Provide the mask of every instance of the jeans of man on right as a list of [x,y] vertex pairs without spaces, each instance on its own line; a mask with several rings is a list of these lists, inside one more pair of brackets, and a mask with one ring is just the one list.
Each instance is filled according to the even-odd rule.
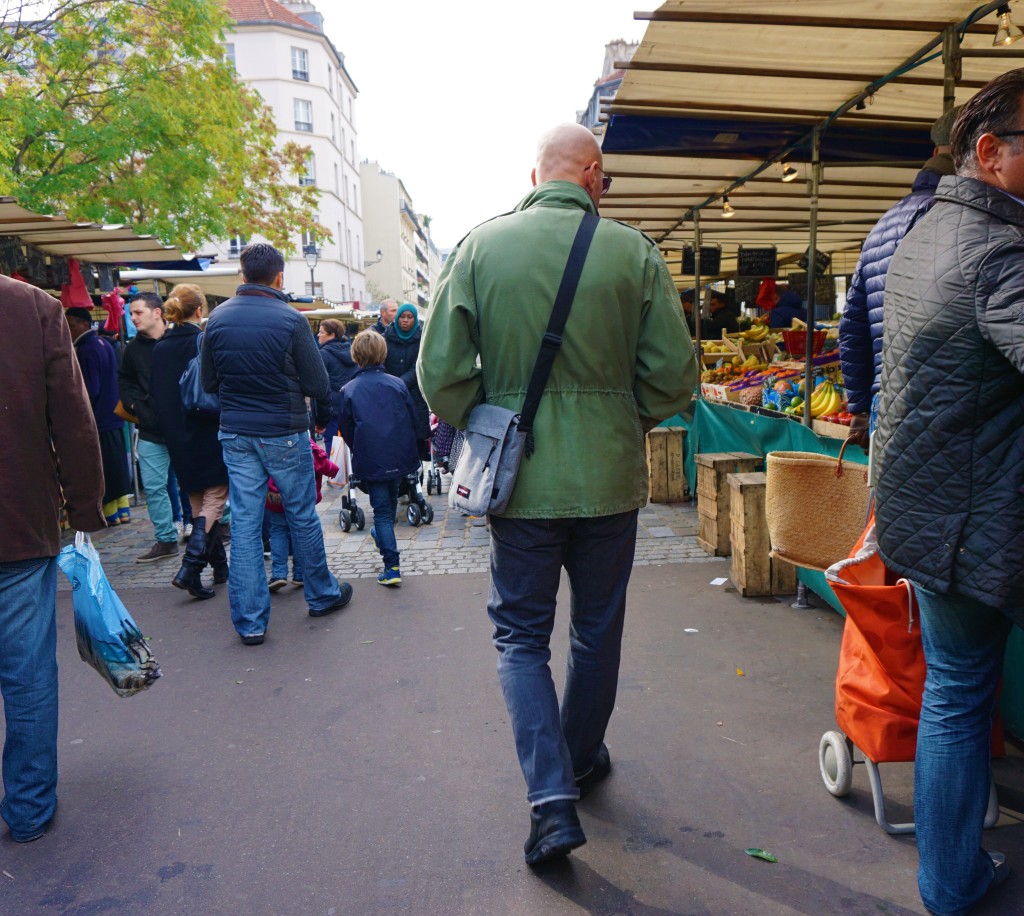
[[[519,762],[526,781],[528,801],[534,806],[558,799],[578,799],[574,774],[587,772],[599,752],[615,703],[627,589],[634,558],[638,512],[634,511],[595,518],[528,520],[491,516],[491,582],[487,609],[494,628],[493,642],[498,652],[498,672],[512,726]],[[570,647],[560,708],[550,669],[550,638],[555,621],[556,595],[563,566],[567,571],[570,587]]]
[[31,838],[52,816],[56,807],[58,708],[55,607],[57,562],[55,556],[0,564],[0,689],[3,697],[6,727],[2,764],[4,794],[0,814],[15,838]]
[[987,891],[994,875],[992,861],[982,849],[983,824],[990,792],[991,768],[991,734],[998,687],[1013,614],[1022,620],[1020,609],[999,610],[959,595],[938,595],[916,585],[927,673],[921,710],[915,766],[914,810],[919,861],[918,885],[923,902],[935,914],[966,913]]

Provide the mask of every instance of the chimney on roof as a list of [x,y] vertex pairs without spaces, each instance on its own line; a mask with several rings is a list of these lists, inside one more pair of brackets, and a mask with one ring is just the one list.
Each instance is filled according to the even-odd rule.
[[324,31],[324,22],[322,14],[318,11],[313,3],[306,0],[278,0],[282,5],[309,23],[322,32]]

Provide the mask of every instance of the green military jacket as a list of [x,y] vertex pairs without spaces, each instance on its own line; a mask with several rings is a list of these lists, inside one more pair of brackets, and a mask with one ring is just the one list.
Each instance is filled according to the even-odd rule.
[[[648,484],[644,431],[685,408],[693,396],[697,375],[696,360],[677,292],[657,246],[641,232],[612,220],[601,220],[590,248],[566,327],[534,424],[535,452],[523,464],[505,516],[515,518],[598,517],[632,510],[647,504]],[[457,428],[465,428],[471,408],[483,401],[517,411],[522,408],[532,371],[583,210],[596,211],[586,191],[572,182],[550,181],[536,187],[512,212],[476,227],[451,253],[440,276],[426,322],[417,367],[420,387],[434,413]]]

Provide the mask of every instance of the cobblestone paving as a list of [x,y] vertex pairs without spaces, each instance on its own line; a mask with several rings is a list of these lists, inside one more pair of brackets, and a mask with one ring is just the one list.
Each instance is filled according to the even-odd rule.
[[[488,572],[489,532],[486,525],[478,526],[469,519],[448,510],[446,493],[427,497],[435,512],[434,522],[414,528],[406,521],[404,499],[399,502],[400,522],[396,528],[403,577]],[[132,509],[132,524],[115,526],[97,534],[93,538],[114,588],[165,588],[178,568],[177,558],[142,564],[136,563],[134,558],[147,550],[153,541],[153,531],[144,505]],[[667,505],[651,504],[640,511],[635,566],[711,560],[695,543],[697,520],[694,502]],[[343,490],[324,485],[324,499],[318,507],[329,564],[338,576],[349,579],[376,577],[383,565],[369,537],[372,515],[366,495],[357,492],[357,501],[367,515],[365,531],[343,532],[339,522]],[[66,580],[60,576],[60,587],[67,588]],[[69,534],[64,543],[72,542]]]

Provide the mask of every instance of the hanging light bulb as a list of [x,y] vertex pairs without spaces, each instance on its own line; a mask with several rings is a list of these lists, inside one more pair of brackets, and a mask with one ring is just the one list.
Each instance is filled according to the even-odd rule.
[[783,163],[782,175],[781,180],[786,183],[794,181],[798,176],[798,172],[793,166]]
[[724,196],[723,200],[722,215],[723,218],[732,218],[735,214],[735,210],[729,202],[728,196]]
[[1024,36],[1024,32],[1012,22],[1009,4],[1004,4],[997,8],[999,23],[993,43],[993,47],[1009,46]]

